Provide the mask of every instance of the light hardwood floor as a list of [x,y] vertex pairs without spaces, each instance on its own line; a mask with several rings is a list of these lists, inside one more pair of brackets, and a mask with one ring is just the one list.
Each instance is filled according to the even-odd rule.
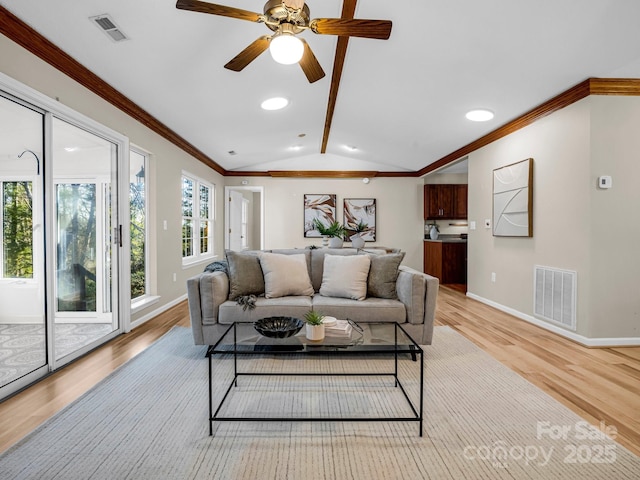
[[[603,422],[608,426],[615,426],[618,431],[617,441],[640,456],[640,347],[589,349],[471,299],[452,289],[441,287],[438,299],[437,324],[450,326],[512,369],[596,426]],[[117,338],[86,356],[0,404],[0,453],[38,425],[84,393],[111,372],[146,348],[174,325],[189,326],[187,306],[185,301],[131,332]]]

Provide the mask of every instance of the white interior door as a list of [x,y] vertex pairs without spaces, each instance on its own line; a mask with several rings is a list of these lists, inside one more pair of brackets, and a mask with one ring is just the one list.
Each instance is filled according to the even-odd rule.
[[242,234],[242,211],[243,197],[241,193],[231,189],[227,198],[229,205],[228,211],[229,215],[228,246],[230,250],[239,251],[243,249]]

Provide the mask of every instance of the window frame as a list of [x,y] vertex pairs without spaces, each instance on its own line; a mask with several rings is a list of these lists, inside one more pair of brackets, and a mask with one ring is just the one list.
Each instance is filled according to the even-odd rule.
[[[215,200],[215,184],[207,181],[198,176],[182,170],[180,182],[181,186],[181,250],[182,266],[188,266],[199,263],[215,257],[214,250]],[[183,187],[186,179],[193,182],[192,196],[191,215],[185,215],[184,207],[186,199]],[[191,221],[191,233],[190,237],[191,245],[191,255],[184,255],[184,244],[185,240],[184,231],[184,225],[186,221]],[[205,187],[209,189],[208,202],[208,217],[201,216],[201,197],[200,193],[201,187]],[[200,232],[200,226],[203,222],[208,222],[207,231],[208,233],[206,237],[209,248],[205,253],[201,252],[201,244],[202,238]]]
[[[144,187],[144,204],[143,208],[144,220],[144,275],[145,279],[144,284],[144,294],[134,297],[132,293],[130,300],[133,307],[138,305],[151,297],[151,280],[150,257],[150,248],[151,242],[150,238],[149,197],[150,190],[148,177],[150,157],[150,153],[130,144],[130,152],[143,157]],[[131,200],[131,186],[129,186],[130,193],[130,202]],[[130,225],[130,235],[133,230]],[[128,221],[131,223],[131,216]],[[130,271],[131,277],[133,272]],[[132,175],[131,171],[130,180]]]

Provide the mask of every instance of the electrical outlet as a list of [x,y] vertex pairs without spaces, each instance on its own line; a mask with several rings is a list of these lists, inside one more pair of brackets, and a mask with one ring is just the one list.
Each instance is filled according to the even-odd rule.
[[469,224],[469,229],[472,230],[476,230],[476,223],[475,221],[471,221]]
[[497,273],[493,272],[491,274],[491,282],[494,283],[496,282],[496,274]]
[[163,229],[166,231],[168,229],[167,220],[163,220]]
[[175,273],[174,272],[172,276],[173,282],[176,282],[177,280],[177,274]]

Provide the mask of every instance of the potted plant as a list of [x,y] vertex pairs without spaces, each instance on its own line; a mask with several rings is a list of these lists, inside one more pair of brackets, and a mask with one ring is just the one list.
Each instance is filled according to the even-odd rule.
[[343,242],[343,238],[345,234],[345,230],[344,226],[337,221],[332,222],[329,226],[325,226],[317,217],[313,221],[314,228],[317,229],[320,234],[329,238],[329,247],[334,248],[342,248]]
[[368,229],[368,225],[361,220],[353,229],[356,233],[351,236],[350,239],[352,243],[352,247],[360,249],[364,247],[365,243],[363,236],[363,233]]
[[325,334],[323,321],[325,316],[318,311],[310,310],[303,316],[306,322],[306,336],[308,340],[315,341],[319,341],[324,339]]

